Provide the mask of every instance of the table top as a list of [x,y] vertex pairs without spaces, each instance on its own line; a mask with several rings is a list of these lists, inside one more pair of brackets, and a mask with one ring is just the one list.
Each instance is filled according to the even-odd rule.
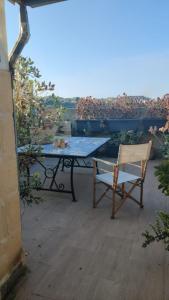
[[[40,154],[41,156],[52,157],[75,157],[84,158],[90,156],[98,149],[102,146],[108,141],[111,139],[109,138],[105,138],[85,137],[64,137],[64,139],[68,142],[68,146],[65,148],[60,148],[56,147],[52,144],[49,144],[41,145],[42,150],[41,148]],[[27,150],[29,146],[27,145],[25,146],[19,147],[17,150],[18,154],[26,154]]]

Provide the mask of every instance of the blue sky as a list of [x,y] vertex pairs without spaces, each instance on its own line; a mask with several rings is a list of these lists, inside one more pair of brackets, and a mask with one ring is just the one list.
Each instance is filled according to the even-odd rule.
[[[45,80],[50,80],[56,84],[56,94],[62,96],[93,96],[100,97],[115,96],[124,92],[131,95],[143,95],[152,97],[161,96],[169,91],[169,0],[144,0],[140,1],[132,0],[68,0],[68,1],[44,7],[28,10],[31,33],[31,37],[22,54],[31,57],[35,62]],[[8,42],[9,50],[13,45],[18,33],[19,24],[18,13],[18,7],[7,2],[6,7]]]

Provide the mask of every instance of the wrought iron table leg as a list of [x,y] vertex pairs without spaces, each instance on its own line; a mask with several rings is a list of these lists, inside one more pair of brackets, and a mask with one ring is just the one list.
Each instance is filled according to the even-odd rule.
[[61,158],[60,157],[54,173],[53,176],[53,178],[50,185],[50,189],[52,190],[53,185],[55,181],[55,178],[59,168],[61,162]]
[[63,157],[62,162],[62,171],[64,171],[65,163],[65,159]]
[[71,162],[71,175],[70,173],[71,179],[70,177],[71,181],[71,188],[72,196],[73,200],[71,201],[76,202],[77,201],[75,195],[74,187],[73,178],[74,164],[74,160],[72,157]]

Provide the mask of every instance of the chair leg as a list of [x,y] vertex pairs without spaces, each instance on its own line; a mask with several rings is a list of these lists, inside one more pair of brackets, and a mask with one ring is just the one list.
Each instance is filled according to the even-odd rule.
[[94,177],[93,180],[93,208],[96,208],[96,181]]
[[143,208],[144,207],[143,202],[143,181],[141,182],[140,191],[140,208]]
[[125,196],[125,183],[123,183],[122,186],[122,197],[124,200]]
[[112,212],[111,219],[114,219],[115,217],[115,191],[113,188],[112,193]]

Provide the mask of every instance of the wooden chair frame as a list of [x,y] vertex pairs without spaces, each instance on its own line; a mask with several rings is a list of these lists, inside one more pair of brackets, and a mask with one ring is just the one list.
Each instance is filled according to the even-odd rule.
[[[108,191],[112,190],[112,211],[111,218],[114,219],[117,212],[123,205],[126,201],[128,198],[132,200],[142,208],[144,207],[143,204],[143,190],[145,177],[146,175],[147,165],[150,154],[152,144],[151,140],[147,145],[147,151],[146,158],[145,160],[145,155],[143,155],[144,159],[140,161],[140,165],[136,164],[138,161],[121,163],[120,155],[118,155],[118,159],[116,164],[112,163],[111,162],[96,158],[93,158],[93,208],[96,208],[100,201],[106,196],[109,198],[107,195]],[[126,168],[126,165],[130,165],[136,168],[140,168],[140,177],[136,180],[131,182],[127,181],[121,184],[118,184],[118,179],[120,170],[121,168],[124,172]],[[97,182],[96,177],[96,175],[100,173],[100,171],[98,170],[107,171],[104,169],[99,169],[98,164],[101,163],[105,165],[110,166],[113,168],[113,180],[112,185],[106,183],[101,181]],[[101,183],[104,184],[106,188],[105,190],[97,200],[96,199],[96,185]],[[131,195],[131,194],[136,187],[140,189],[140,199],[138,200]],[[121,198],[120,204],[116,207],[116,194],[118,194]],[[126,184],[124,183],[128,183],[132,185],[128,191],[126,189]],[[121,148],[124,145],[120,145]],[[120,150],[119,148],[119,152],[120,154]]]

